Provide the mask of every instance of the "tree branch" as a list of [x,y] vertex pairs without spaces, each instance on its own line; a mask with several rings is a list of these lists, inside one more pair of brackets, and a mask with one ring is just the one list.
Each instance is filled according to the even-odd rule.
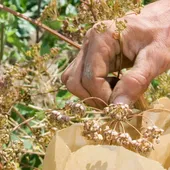
[[28,21],[33,24],[39,27],[40,27],[46,31],[58,37],[64,41],[77,48],[78,49],[82,48],[81,47],[80,45],[74,42],[66,37],[62,35],[56,31],[43,24],[39,21],[31,19],[32,18],[27,17],[24,15],[9,8],[1,4],[0,5],[0,9],[1,9],[14,15]]

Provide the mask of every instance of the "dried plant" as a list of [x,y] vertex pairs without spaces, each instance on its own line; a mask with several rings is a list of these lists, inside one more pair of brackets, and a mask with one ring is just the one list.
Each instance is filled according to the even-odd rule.
[[127,12],[131,11],[128,15],[131,13],[139,14],[142,6],[141,2],[136,4],[132,1],[130,0],[112,1],[114,0],[81,0],[81,4],[78,8],[78,14],[79,15],[74,18],[67,18],[67,20],[64,20],[63,25],[63,30],[66,36],[72,38],[70,39],[76,40],[79,42],[81,42],[88,29],[92,27],[95,24],[99,22],[102,23],[97,25],[96,31],[99,32],[103,32],[107,29],[106,28],[105,24],[101,21],[106,20],[112,20],[116,22],[117,31],[119,32],[123,31],[126,27],[126,21],[119,21],[118,19],[123,17],[123,16],[127,15]]
[[57,1],[56,0],[52,0],[45,8],[43,12],[41,14],[40,18],[39,18],[41,22],[43,22],[47,20],[53,20],[57,19],[58,14],[57,7]]
[[[0,81],[0,162],[5,170],[14,170],[19,167],[20,161],[25,154],[34,154],[44,157],[46,148],[57,130],[67,127],[75,123],[84,123],[84,128],[83,135],[97,144],[119,145],[139,153],[144,154],[150,151],[154,148],[154,143],[159,143],[159,138],[163,131],[154,125],[141,130],[130,124],[130,120],[138,116],[142,116],[140,113],[136,114],[126,105],[119,104],[117,105],[108,105],[102,110],[84,105],[85,100],[102,100],[97,98],[88,98],[82,101],[75,101],[71,100],[65,103],[64,107],[59,109],[56,105],[56,95],[59,89],[63,88],[59,77],[69,62],[69,55],[68,51],[61,51],[55,47],[51,49],[50,53],[41,56],[40,51],[40,44],[34,44],[29,51],[25,52],[26,60],[15,65],[3,64],[3,72]],[[80,45],[70,39],[76,40],[81,43],[86,31],[96,23],[103,20],[114,20],[119,34],[126,28],[126,21],[118,21],[117,19],[126,15],[128,11],[138,14],[141,8],[141,4],[133,4],[133,1],[127,0],[116,1],[110,0],[82,0],[78,10],[78,16],[71,18],[65,18],[63,22],[63,28],[62,32],[68,37],[65,37],[54,30],[41,23],[47,20],[51,20],[58,19],[58,14],[56,1],[52,0],[50,4],[45,8],[40,18],[35,21],[0,4],[0,8],[26,20],[57,36],[80,50]],[[155,88],[160,89],[156,94],[150,93],[152,100],[170,92],[159,76],[160,85]],[[28,108],[36,112],[35,116],[24,117],[20,112],[18,105]],[[140,137],[134,140],[124,126],[128,125],[134,128]],[[97,33],[105,31],[106,27],[104,23],[101,22],[96,28]],[[26,138],[31,144],[31,149],[25,149],[23,142]],[[62,59],[61,55],[66,57],[65,63],[60,68],[57,63]],[[15,141],[10,137],[14,134],[19,138]],[[14,114],[20,119],[17,122],[12,116]],[[169,78],[164,75],[163,80],[169,81]],[[28,130],[26,131],[21,127],[26,126]]]

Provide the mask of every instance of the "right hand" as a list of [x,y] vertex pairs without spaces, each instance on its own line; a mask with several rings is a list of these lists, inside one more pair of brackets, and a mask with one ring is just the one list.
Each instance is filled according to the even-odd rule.
[[[133,66],[127,73],[123,75],[120,81],[116,85],[114,89],[111,88],[107,80],[108,73],[115,71],[118,71],[119,62],[117,62],[116,57],[120,52],[120,46],[117,40],[114,39],[115,31],[116,27],[113,21],[103,21],[107,26],[107,30],[103,33],[97,33],[95,29],[96,26],[89,30],[85,38],[82,48],[77,57],[69,66],[62,75],[62,80],[63,82],[71,92],[82,99],[94,96],[102,99],[108,103],[118,103],[129,104],[134,103],[147,88],[151,80],[163,72],[170,68],[170,11],[169,0],[163,0],[151,4],[145,7],[139,15],[129,15],[123,18],[127,20],[127,27],[122,34],[124,59],[123,60],[123,68]],[[89,101],[88,104],[97,107],[103,107],[102,103],[95,101]]]

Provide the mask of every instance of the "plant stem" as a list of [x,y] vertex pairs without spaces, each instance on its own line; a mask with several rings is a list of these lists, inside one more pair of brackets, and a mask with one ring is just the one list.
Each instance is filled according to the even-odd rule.
[[4,48],[4,31],[5,27],[3,23],[1,25],[1,37],[0,35],[1,39],[1,44],[0,57],[0,62],[3,58]]
[[27,126],[29,122],[35,118],[33,117],[31,118],[26,120],[17,126],[13,129],[13,132],[22,126],[22,125],[27,124]]
[[58,37],[64,41],[77,48],[78,49],[82,48],[81,47],[80,45],[76,43],[64,36],[59,33],[55,30],[54,30],[43,24],[39,21],[31,19],[32,18],[27,17],[24,15],[9,8],[1,4],[0,5],[0,9],[1,9],[14,15],[28,21],[33,24],[39,27],[40,27],[46,31]]
[[[36,43],[38,43],[40,38],[39,36],[40,30],[40,29],[37,25],[36,32]],[[40,12],[42,0],[38,0],[38,12],[37,10],[38,14],[38,17],[40,17]]]
[[[4,23],[1,23],[1,28],[0,33],[1,31],[0,35],[1,33],[0,37],[1,39],[0,46],[1,44],[0,48],[1,46],[0,51],[0,62],[1,62],[3,58],[4,48],[4,35],[5,27]],[[1,5],[3,2],[3,0],[0,0]]]
[[14,107],[12,108],[15,113],[23,120],[21,121],[25,121],[24,122],[28,127],[31,131],[33,134],[33,131],[30,125],[28,124],[30,123],[25,122],[26,120],[22,114]]
[[27,150],[23,150],[21,151],[25,154],[35,154],[41,156],[45,156],[45,153],[37,152]]

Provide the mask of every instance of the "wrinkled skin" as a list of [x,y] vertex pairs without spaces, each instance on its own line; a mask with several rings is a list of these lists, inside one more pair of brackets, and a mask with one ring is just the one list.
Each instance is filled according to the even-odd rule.
[[[139,15],[128,15],[122,19],[127,19],[127,28],[122,32],[123,47],[123,51],[124,56],[123,61],[123,68],[132,67],[122,76],[120,80],[112,90],[107,80],[108,73],[118,71],[120,63],[120,60],[116,59],[116,55],[120,54],[120,44],[115,38],[115,24],[111,21],[104,21],[108,28],[104,33],[97,33],[95,30],[95,26],[88,31],[81,49],[77,57],[68,67],[62,75],[62,80],[70,92],[82,99],[92,96],[98,97],[109,103],[119,103],[130,104],[134,103],[147,88],[151,80],[163,72],[170,68],[170,0],[161,0],[144,7]],[[92,100],[87,102],[89,105],[97,107],[102,107],[102,103]]]

